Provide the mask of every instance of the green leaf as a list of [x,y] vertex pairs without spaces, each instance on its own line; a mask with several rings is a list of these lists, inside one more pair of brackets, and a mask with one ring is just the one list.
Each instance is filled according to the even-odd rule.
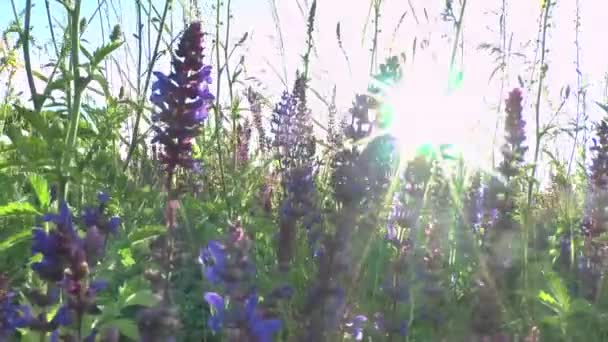
[[81,51],[87,58],[87,59],[91,60],[93,59],[93,55],[82,45],[80,45]]
[[123,42],[119,41],[113,41],[97,49],[93,54],[92,58],[90,58],[91,66],[95,67],[101,63],[104,59],[121,46],[122,46]]
[[571,312],[574,313],[592,313],[594,308],[593,307],[590,303],[583,299],[574,299],[571,305]]
[[159,302],[159,298],[149,290],[142,290],[128,296],[124,303],[124,307],[129,306],[138,305],[150,307],[155,305]]
[[120,260],[123,266],[127,267],[127,268],[132,266],[135,264],[135,260],[133,258],[131,250],[128,248],[123,248],[119,250],[119,255],[121,256],[121,260]]
[[97,82],[101,87],[106,98],[109,98],[111,94],[110,91],[109,85],[105,77],[102,75],[98,73],[93,73],[91,77],[91,79]]
[[122,319],[118,319],[110,321],[104,324],[104,327],[113,327],[119,330],[121,334],[127,337],[132,340],[138,341],[140,339],[138,329],[136,323],[130,319]]
[[598,102],[595,103],[602,108],[607,114],[608,112],[608,104],[602,104]]
[[165,232],[166,232],[166,228],[161,225],[146,225],[135,230],[128,235],[128,239],[132,246],[133,245],[142,242]]
[[50,195],[48,187],[48,182],[41,176],[37,174],[32,174],[29,178],[30,183],[35,191],[37,198],[40,203],[42,208],[45,209],[49,206],[50,202]]
[[19,329],[21,336],[19,337],[19,341],[24,342],[39,342],[41,339],[40,332],[33,331],[29,329]]
[[31,230],[27,229],[28,230],[23,230],[16,233],[3,240],[0,244],[0,253],[1,253],[17,244],[26,240],[30,238],[31,234]]
[[548,304],[555,305],[557,304],[557,301],[549,294],[542,290],[541,290],[538,296],[539,299],[544,302]]
[[4,216],[19,215],[40,215],[40,213],[34,206],[29,203],[25,202],[12,202],[0,207],[0,217]]
[[19,106],[15,106],[20,116],[26,120],[36,131],[44,137],[48,136],[47,135],[49,125],[46,119],[42,115],[38,114],[31,110]]

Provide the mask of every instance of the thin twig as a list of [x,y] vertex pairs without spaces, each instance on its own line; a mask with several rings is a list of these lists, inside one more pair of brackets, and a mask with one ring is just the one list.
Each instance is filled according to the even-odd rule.
[[[153,67],[157,59],[158,51],[163,31],[163,27],[165,26],[166,18],[172,3],[172,0],[166,0],[165,5],[159,26],[158,35],[155,44],[154,52],[149,62],[143,89],[148,89]],[[137,114],[133,129],[133,132],[129,149],[123,169],[123,171],[126,171],[131,160],[137,145],[136,141],[137,141],[138,130],[143,112],[143,104],[145,100],[145,95],[141,95],[139,101],[137,108]]]
[[551,1],[549,0],[545,4],[543,19],[543,29],[541,43],[541,52],[540,63],[541,67],[538,84],[535,108],[535,130],[536,140],[534,153],[534,157],[531,174],[528,183],[527,201],[529,207],[532,203],[532,196],[534,185],[534,180],[536,173],[539,156],[541,142],[540,117],[540,105],[543,83],[546,73],[545,58],[546,60],[546,37],[548,29],[548,21],[551,5]]
[[25,19],[24,26],[22,30],[21,27],[14,0],[11,0],[11,2],[16,21],[20,31],[20,34],[23,46],[23,52],[26,74],[31,95],[35,110],[38,112],[40,107],[39,105],[40,101],[37,93],[31,66],[30,45],[30,24],[31,18],[32,0],[26,0]]

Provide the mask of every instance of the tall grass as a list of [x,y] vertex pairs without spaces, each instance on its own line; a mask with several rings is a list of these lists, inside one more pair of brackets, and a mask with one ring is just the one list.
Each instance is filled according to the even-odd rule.
[[[438,6],[411,0],[396,14],[390,1],[369,0],[357,33],[348,30],[348,13],[333,13],[325,1],[267,2],[264,20],[276,30],[276,51],[255,51],[260,38],[238,25],[244,14],[236,1],[111,0],[87,1],[12,0],[0,47],[0,73],[5,81],[0,124],[0,340],[50,340],[60,335],[74,340],[207,341],[604,341],[608,332],[602,324],[606,317],[606,178],[608,174],[608,122],[590,120],[590,107],[608,113],[607,99],[591,99],[581,68],[591,46],[583,46],[584,3],[574,4],[572,84],[555,90],[550,73],[566,66],[553,64],[557,13],[563,2],[548,0],[538,4],[537,37],[517,37],[514,33],[516,5],[496,0],[494,43],[470,44],[477,18],[472,15],[482,4],[450,0]],[[395,116],[412,115],[415,108],[392,108],[390,92],[409,78],[408,69],[422,64],[419,54],[444,44],[447,86],[456,94],[472,50],[494,58],[488,69],[496,110],[489,109],[492,163],[481,169],[446,145],[423,145],[414,156],[404,154],[391,126]],[[349,75],[370,80],[362,89],[322,73],[327,36]],[[282,65],[271,65],[274,74],[256,75],[251,58],[277,52]],[[414,35],[434,20],[445,29],[444,41]],[[298,10],[302,21],[282,17],[285,5]],[[356,94],[345,106],[337,94]],[[333,21],[330,36],[323,25],[329,16]],[[410,131],[435,129],[431,121],[428,127],[409,127]],[[293,71],[289,55],[300,55]]]

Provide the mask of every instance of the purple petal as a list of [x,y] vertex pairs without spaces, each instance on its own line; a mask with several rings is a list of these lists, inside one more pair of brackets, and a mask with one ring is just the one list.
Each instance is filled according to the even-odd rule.
[[118,217],[111,217],[109,221],[109,232],[116,234],[121,223],[121,219]]
[[204,297],[207,303],[214,308],[214,310],[218,313],[223,313],[225,308],[224,299],[218,294],[214,292],[209,292],[205,293]]
[[104,280],[95,280],[97,281],[92,281],[89,285],[89,289],[92,290],[96,293],[102,291],[108,287],[108,282]]
[[273,334],[280,330],[282,327],[282,322],[277,319],[272,319],[270,320],[266,320],[260,321],[252,327],[252,331],[254,335],[258,338],[257,341],[262,342],[271,342]]
[[99,192],[98,195],[98,200],[100,203],[100,204],[104,205],[110,200],[110,196],[107,193],[103,192]]

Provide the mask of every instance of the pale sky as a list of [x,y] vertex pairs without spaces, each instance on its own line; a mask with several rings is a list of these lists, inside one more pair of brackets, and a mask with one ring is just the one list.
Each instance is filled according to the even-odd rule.
[[[407,113],[403,115],[422,117],[411,121],[423,126],[429,116],[444,123],[444,129],[459,130],[452,138],[486,153],[493,137],[496,113],[492,108],[499,100],[499,77],[488,83],[488,77],[496,65],[487,52],[475,49],[479,43],[498,43],[498,15],[492,12],[500,9],[500,0],[469,0],[464,20],[465,59],[458,54],[457,64],[465,72],[462,87],[446,107],[441,106],[435,92],[420,91],[443,83],[447,74],[454,31],[453,24],[442,22],[438,16],[445,1],[411,0],[419,22],[415,21],[407,0],[383,0],[378,58],[383,61],[391,47],[393,53],[405,53],[408,59],[404,74],[408,90],[400,99],[400,106],[416,103],[422,108],[425,101],[435,104],[421,110],[438,112],[421,114]],[[311,86],[324,96],[329,97],[332,87],[337,86],[339,106],[345,111],[350,103],[354,91],[363,91],[367,85],[373,24],[369,22],[365,36],[364,31],[370,0],[318,0],[315,34],[316,51],[312,58]],[[290,87],[296,70],[301,64],[300,56],[304,51],[307,12],[303,16],[294,0],[276,0],[286,56],[280,56],[278,36],[272,14],[271,0],[232,0],[234,16],[232,40],[237,41],[245,31],[250,33],[245,49],[247,76],[255,76],[265,85],[264,94],[277,99],[284,88],[279,78],[271,69],[270,64],[282,75],[286,68]],[[545,121],[551,116],[558,104],[560,88],[569,84],[573,91],[558,122],[564,123],[575,117],[576,109],[575,89],[576,79],[574,35],[575,1],[558,0],[558,5],[554,8],[548,38],[548,92],[543,94],[541,109]],[[608,54],[603,42],[608,35],[608,26],[605,22],[608,11],[608,2],[601,0],[581,0],[581,70],[587,90],[587,110],[593,121],[602,115],[593,101],[605,102],[604,80],[608,67]],[[508,0],[507,31],[513,34],[512,52],[520,52],[533,61],[540,9],[540,0]],[[110,9],[110,20],[120,19],[132,46],[135,23],[134,1],[107,0],[115,7]],[[521,58],[514,57],[511,61],[504,97],[509,89],[518,86],[518,75],[528,82],[530,75]],[[43,1],[35,1],[34,20],[34,34],[42,44],[48,37]],[[12,18],[10,0],[0,0],[0,28],[4,29]],[[215,30],[210,1],[199,1],[203,6],[203,21],[210,33]],[[94,22],[86,37],[88,46],[95,47],[100,36],[99,22]],[[351,63],[352,75],[338,46],[335,30],[340,21],[342,41]],[[525,113],[531,138],[534,124],[532,107],[527,106]],[[428,39],[428,46],[424,49],[417,47],[416,58],[412,60],[412,47],[414,39],[419,43]],[[182,28],[180,10],[176,7],[173,26],[176,33]],[[98,1],[86,0],[83,15],[91,15]],[[325,114],[324,107],[317,103],[314,107],[316,116],[322,120]],[[112,79],[115,88],[121,86],[114,67]],[[47,53],[38,53],[36,67],[43,63]],[[524,94],[528,105],[533,105],[535,94]],[[405,16],[397,35],[392,34],[404,12]],[[418,130],[439,129],[433,127],[414,127]],[[23,7],[25,0],[16,0],[18,6]],[[161,9],[163,1],[155,0],[155,4]],[[298,0],[304,6],[312,0]],[[454,6],[458,16],[459,5]],[[237,53],[234,62],[241,58]],[[418,87],[423,81],[429,84]],[[427,22],[424,7],[429,16]],[[166,65],[160,69],[168,70]]]

